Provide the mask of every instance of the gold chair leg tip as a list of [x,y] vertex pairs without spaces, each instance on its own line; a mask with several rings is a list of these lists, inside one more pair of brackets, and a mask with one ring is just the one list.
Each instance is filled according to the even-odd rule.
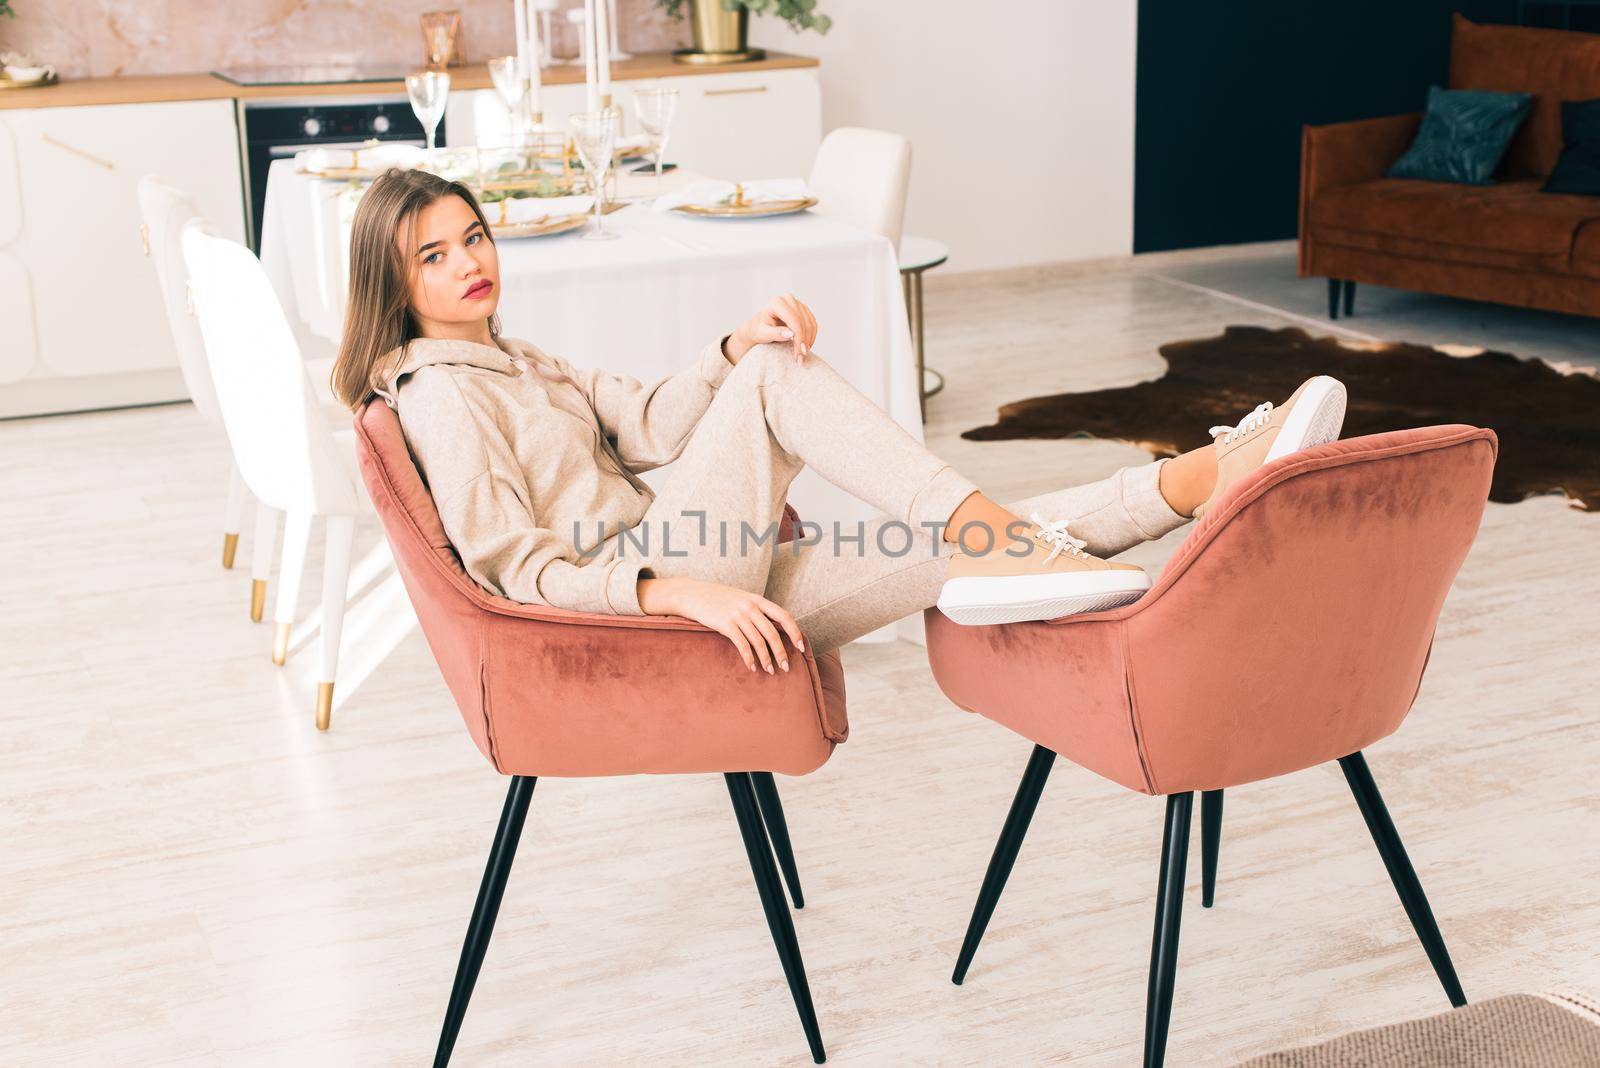
[[263,620],[267,586],[267,582],[263,579],[253,579],[252,584],[250,615],[252,622],[259,622]]
[[239,536],[237,533],[227,533],[225,539],[222,560],[222,566],[226,569],[231,569],[234,565]]
[[323,682],[318,684],[316,712],[316,724],[319,731],[327,731],[331,724],[331,716],[334,682]]
[[291,624],[281,623],[277,625],[272,655],[272,660],[274,664],[281,666],[285,663],[289,644]]

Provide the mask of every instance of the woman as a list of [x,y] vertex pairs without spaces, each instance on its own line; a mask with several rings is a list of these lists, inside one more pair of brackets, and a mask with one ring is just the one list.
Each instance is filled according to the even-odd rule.
[[[472,578],[508,599],[589,612],[679,615],[726,635],[751,670],[790,669],[786,644],[826,651],[935,603],[958,623],[985,623],[1053,617],[1128,603],[1150,587],[1143,569],[1100,559],[1164,534],[1204,512],[1231,484],[1269,458],[1338,437],[1344,387],[1323,375],[1307,381],[1282,408],[1264,403],[1233,427],[1213,427],[1214,443],[1177,457],[1119,470],[1109,478],[1001,506],[917,441],[811,351],[819,324],[794,295],[780,296],[732,331],[710,342],[688,368],[654,383],[580,367],[498,332],[498,257],[484,215],[468,189],[425,172],[391,170],[365,192],[353,222],[348,320],[333,374],[334,393],[353,410],[377,394],[395,409],[451,541]],[[805,466],[889,516],[859,529],[817,530],[779,547],[774,536],[791,480]],[[658,496],[634,473],[674,463]]]

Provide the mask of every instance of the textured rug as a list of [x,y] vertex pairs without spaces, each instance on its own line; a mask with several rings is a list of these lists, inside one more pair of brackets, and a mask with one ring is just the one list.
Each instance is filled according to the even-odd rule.
[[1003,405],[996,423],[966,431],[961,437],[972,440],[1089,436],[1128,441],[1160,458],[1207,444],[1209,425],[1236,422],[1265,398],[1281,404],[1306,377],[1325,373],[1341,379],[1350,391],[1343,438],[1422,426],[1461,422],[1493,429],[1499,437],[1500,451],[1490,493],[1490,500],[1512,504],[1532,495],[1563,492],[1576,509],[1600,510],[1600,377],[1592,369],[1518,358],[1508,353],[1396,343],[1371,343],[1311,336],[1301,329],[1229,326],[1221,336],[1169,343],[1160,348],[1169,365],[1163,377],[1126,388],[1036,397]]
[[1600,1018],[1595,1001],[1579,996],[1515,994],[1487,1000],[1432,1017],[1351,1033],[1318,1045],[1278,1052],[1244,1062],[1237,1068],[1593,1068],[1600,1063]]

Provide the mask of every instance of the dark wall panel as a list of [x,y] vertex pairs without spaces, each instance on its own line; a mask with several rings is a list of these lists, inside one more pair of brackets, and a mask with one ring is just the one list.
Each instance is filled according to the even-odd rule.
[[1451,13],[1456,10],[1477,22],[1518,22],[1518,0],[1347,0],[1337,3],[1296,0],[1231,0],[1215,3],[1139,0],[1136,89],[1134,251],[1141,252],[1295,237],[1301,124],[1332,122],[1421,110],[1429,84],[1446,84]]

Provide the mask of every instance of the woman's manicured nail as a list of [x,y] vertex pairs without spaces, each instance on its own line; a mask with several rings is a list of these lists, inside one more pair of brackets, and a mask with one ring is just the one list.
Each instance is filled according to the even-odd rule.
[[774,670],[770,664],[764,666],[766,671],[769,675],[774,674]]
[[781,336],[786,339],[790,339],[794,336],[792,331],[787,329],[781,330]]
[[789,664],[786,660],[782,662],[782,667],[785,672],[790,671]]

